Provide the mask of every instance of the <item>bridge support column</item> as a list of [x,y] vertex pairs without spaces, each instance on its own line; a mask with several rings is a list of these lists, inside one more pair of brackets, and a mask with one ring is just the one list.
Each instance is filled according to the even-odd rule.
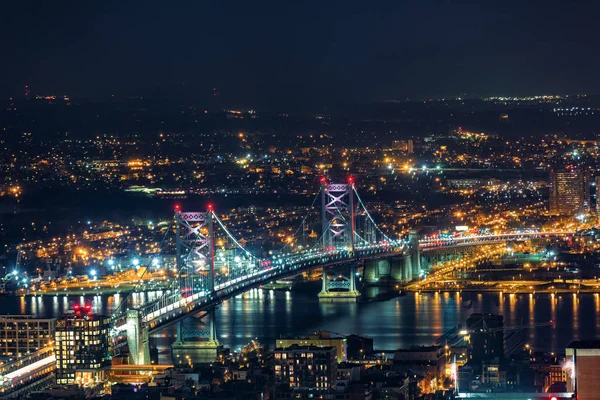
[[365,261],[363,277],[365,283],[369,284],[373,284],[377,282],[379,277],[378,268],[378,260],[367,260]]
[[321,292],[328,292],[328,279],[327,272],[325,267],[323,267],[322,276],[322,288]]
[[365,261],[365,265],[364,280],[366,284],[375,285],[388,284],[391,274],[391,267],[390,260],[386,258],[382,259],[371,259]]
[[198,329],[186,330],[183,325],[183,321],[179,321],[177,339],[172,345],[172,358],[175,366],[185,367],[200,364],[208,364],[213,363],[218,360],[220,350],[222,349],[222,344],[218,341],[216,333],[215,312],[214,307],[207,313],[210,317],[208,325],[205,329]]
[[420,251],[419,247],[418,238],[418,234],[416,230],[410,230],[408,238],[409,244],[410,266],[411,270],[407,280],[412,280],[418,277],[420,273],[421,267]]
[[357,269],[355,264],[353,263],[350,269],[350,278],[349,276],[350,282],[350,286],[349,291],[352,292],[357,292],[356,289],[356,279],[355,281],[356,275],[356,271]]
[[340,276],[331,278],[331,282],[329,278],[328,278],[325,267],[323,271],[322,291],[318,294],[319,302],[357,302],[360,295],[356,288],[356,264],[352,263],[350,267],[350,276],[347,278]]
[[139,309],[127,309],[127,340],[130,354],[131,362],[136,365],[150,364],[150,353],[147,326],[143,323],[143,319]]
[[404,275],[404,261],[403,257],[393,257],[389,259],[390,267],[390,279],[394,284],[398,284],[403,283],[406,279]]

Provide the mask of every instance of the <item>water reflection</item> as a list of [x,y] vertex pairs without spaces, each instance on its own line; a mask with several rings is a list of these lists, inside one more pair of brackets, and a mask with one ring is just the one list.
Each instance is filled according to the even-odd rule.
[[573,319],[572,330],[573,340],[579,340],[579,318],[578,314],[579,306],[579,298],[574,292],[572,300],[572,309]]
[[[522,323],[528,327],[529,342],[533,348],[560,351],[573,339],[589,339],[600,333],[600,296],[584,294],[574,297],[570,294],[561,296],[541,294],[502,295],[492,293],[482,294],[466,293],[412,294],[386,301],[362,303],[319,303],[316,293],[281,291],[266,291],[255,289],[242,296],[231,299],[220,304],[216,311],[216,326],[218,338],[224,345],[236,349],[246,344],[250,339],[256,338],[272,348],[277,338],[283,335],[303,336],[312,330],[325,330],[345,334],[355,333],[373,338],[376,349],[390,350],[413,345],[428,345],[447,330],[464,323],[471,313],[484,312],[505,314],[505,325],[518,325]],[[144,299],[150,300],[158,297],[160,293],[132,294],[127,300],[124,294],[109,296],[57,296],[35,297],[3,296],[3,312],[13,314],[34,314],[42,317],[59,316],[75,304],[91,304],[94,311],[109,316],[124,301],[131,305],[137,304]],[[168,357],[170,343],[176,339],[177,330],[176,326],[169,326],[152,336],[152,343],[158,347],[161,356]],[[199,314],[194,318],[185,319],[184,326],[194,329],[209,327],[209,316],[199,320]],[[546,322],[553,319],[557,328],[535,327],[535,323]]]

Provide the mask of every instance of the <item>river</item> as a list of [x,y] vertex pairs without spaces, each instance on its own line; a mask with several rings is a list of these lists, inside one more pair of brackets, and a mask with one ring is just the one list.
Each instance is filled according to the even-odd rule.
[[[355,333],[373,338],[375,348],[388,351],[413,345],[428,345],[449,329],[464,323],[472,312],[489,312],[505,315],[505,326],[528,325],[529,343],[533,349],[562,352],[571,340],[600,337],[600,297],[591,294],[553,296],[546,294],[531,295],[526,294],[508,295],[493,294],[455,293],[412,294],[380,302],[356,303],[335,303],[319,304],[316,293],[288,291],[266,291],[256,289],[226,301],[217,308],[216,323],[218,338],[226,346],[235,350],[255,338],[269,347],[274,347],[275,339],[283,335],[305,335],[312,330],[325,330],[345,334]],[[3,314],[31,314],[42,317],[57,317],[76,303],[90,303],[94,312],[108,314],[122,301],[122,295],[111,296],[31,297],[5,296],[1,297]],[[169,345],[175,339],[176,327],[172,326],[164,329],[151,337],[151,344],[159,349],[161,362],[169,359]],[[203,327],[205,320],[201,321],[196,318],[187,318],[184,323],[186,328]],[[156,294],[134,294],[131,300],[137,303],[145,296],[152,297]],[[554,328],[548,326],[534,327],[535,323],[551,321],[555,322]]]

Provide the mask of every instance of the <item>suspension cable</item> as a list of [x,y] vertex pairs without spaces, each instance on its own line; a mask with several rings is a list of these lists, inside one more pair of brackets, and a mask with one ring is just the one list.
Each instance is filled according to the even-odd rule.
[[[320,187],[312,202],[311,206],[309,207],[308,211],[302,220],[300,224],[293,234],[292,233],[292,237],[296,237],[297,234],[299,230],[303,228],[306,221],[318,198],[319,198],[319,194],[321,193],[322,188]],[[278,253],[280,253],[291,243],[286,243],[282,248],[278,250]]]
[[371,222],[375,227],[375,228],[379,233],[383,235],[383,236],[386,240],[391,242],[392,240],[384,233],[381,230],[377,225],[368,211],[357,191],[355,187],[354,189],[353,188],[354,192],[355,193],[360,205],[362,206],[365,211],[365,213]]
[[[113,313],[113,317],[116,316],[118,310],[124,305],[129,298],[132,293],[140,286],[140,282],[147,272],[149,268],[148,267],[152,265],[152,263],[157,256],[156,254],[150,258],[149,264],[138,279],[138,283],[135,284],[133,289],[129,292],[124,297],[114,309]],[[164,235],[159,244],[159,249],[162,250],[162,246],[168,235],[171,230],[172,222],[171,222],[166,230]]]
[[259,260],[259,258],[255,256],[246,249],[244,247],[241,243],[238,242],[236,238],[232,235],[214,212],[212,212],[212,214],[219,225],[229,237],[241,250],[245,252],[246,255],[254,259]]

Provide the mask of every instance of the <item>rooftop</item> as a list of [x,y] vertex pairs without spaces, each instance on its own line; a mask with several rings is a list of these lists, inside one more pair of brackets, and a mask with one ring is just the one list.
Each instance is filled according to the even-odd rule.
[[578,349],[600,349],[600,340],[581,340],[577,341],[574,341],[570,343],[567,347],[567,348]]

